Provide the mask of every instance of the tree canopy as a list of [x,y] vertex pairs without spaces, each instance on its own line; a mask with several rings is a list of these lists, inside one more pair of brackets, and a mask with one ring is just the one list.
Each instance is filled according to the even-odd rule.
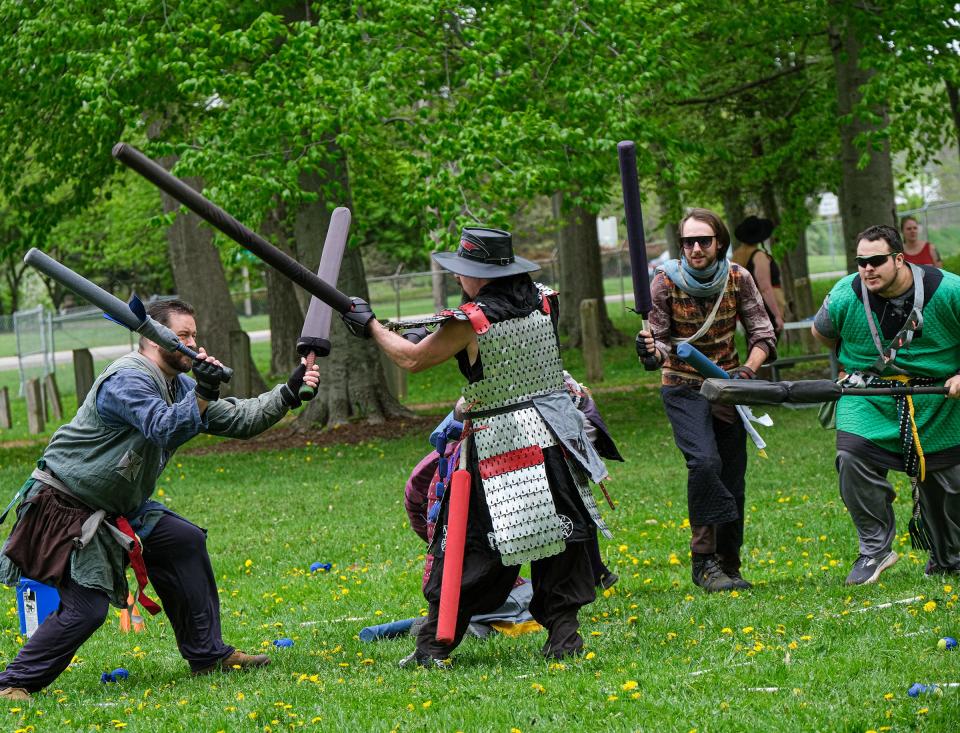
[[[0,135],[0,232],[7,255],[33,245],[62,249],[109,286],[171,287],[166,275],[152,274],[163,244],[143,227],[172,222],[128,174],[119,175],[108,151],[121,138],[141,146],[153,157],[175,161],[175,173],[202,181],[206,195],[256,229],[273,219],[296,240],[297,213],[314,204],[330,209],[349,199],[354,210],[354,243],[401,261],[423,262],[426,251],[452,246],[460,226],[477,222],[509,228],[514,213],[535,197],[562,195],[561,217],[592,216],[618,199],[615,142],[626,137],[638,142],[644,187],[673,208],[694,203],[776,216],[781,248],[796,247],[822,191],[841,191],[846,169],[900,151],[921,162],[957,134],[949,95],[960,79],[953,8],[930,0],[874,5],[838,0],[679,2],[500,2],[481,6],[425,0],[303,3],[225,0],[152,3],[141,0],[39,4],[0,0],[0,15],[8,31],[0,39]],[[836,46],[841,31],[856,39],[863,79],[844,92],[836,73],[849,51]],[[857,152],[855,163],[839,155],[845,129]],[[217,239],[225,261],[233,260],[237,248]]]

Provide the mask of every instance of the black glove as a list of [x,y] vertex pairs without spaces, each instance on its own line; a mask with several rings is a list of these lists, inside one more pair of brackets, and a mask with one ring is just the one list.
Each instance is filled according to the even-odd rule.
[[639,360],[646,371],[654,371],[660,368],[660,363],[657,350],[648,351],[644,337],[638,332],[635,341],[635,346]]
[[195,391],[198,397],[208,402],[212,402],[219,399],[219,388],[222,381],[223,372],[220,366],[210,362],[196,360],[193,364],[193,374],[196,381]]
[[418,328],[413,328],[402,331],[400,335],[405,339],[412,343],[417,344],[429,335],[430,332],[424,327],[416,327]]
[[350,333],[357,337],[366,338],[370,336],[368,328],[369,323],[375,316],[368,303],[362,299],[357,297],[351,297],[352,309],[340,316]]
[[302,402],[298,395],[300,387],[303,383],[303,378],[307,369],[305,364],[301,363],[293,371],[285,384],[281,387],[280,391],[281,399],[286,406],[292,409],[300,407]]
[[746,379],[751,380],[757,378],[756,372],[751,367],[744,365],[742,365],[730,371],[729,374],[730,378],[735,379]]

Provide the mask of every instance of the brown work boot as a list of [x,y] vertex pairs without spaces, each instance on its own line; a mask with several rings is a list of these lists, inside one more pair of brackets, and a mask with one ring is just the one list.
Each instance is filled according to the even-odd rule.
[[244,670],[266,666],[270,664],[270,658],[266,655],[250,655],[236,649],[232,654],[207,667],[195,670],[191,673],[195,676],[206,675],[218,671],[228,672],[236,670]]
[[737,555],[727,556],[717,553],[717,559],[721,569],[732,581],[736,590],[745,589],[751,589],[754,585],[743,578],[740,572],[741,564],[739,557]]
[[30,694],[26,689],[17,687],[8,687],[4,688],[0,688],[0,698],[5,698],[9,700],[25,701],[32,699]]
[[700,555],[694,554],[692,565],[692,581],[709,593],[732,590],[736,588],[732,579],[724,573],[719,564],[715,555]]

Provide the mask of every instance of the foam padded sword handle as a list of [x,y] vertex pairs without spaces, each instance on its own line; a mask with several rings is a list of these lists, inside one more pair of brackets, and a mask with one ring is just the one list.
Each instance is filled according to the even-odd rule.
[[[446,544],[445,548],[438,622],[436,637],[437,641],[448,644],[453,642],[455,638],[461,588],[470,492],[470,471],[463,469],[454,472],[451,482],[447,524]],[[460,450],[466,450],[464,445]]]
[[[298,396],[301,401],[310,401],[315,397],[316,391],[313,387],[304,382],[299,388],[298,392]],[[308,372],[315,364],[317,355],[314,351],[311,351],[305,355],[305,364]]]
[[729,379],[729,374],[710,360],[700,351],[688,343],[677,344],[676,350],[677,356],[684,361],[697,370],[698,373],[705,378],[710,378]]

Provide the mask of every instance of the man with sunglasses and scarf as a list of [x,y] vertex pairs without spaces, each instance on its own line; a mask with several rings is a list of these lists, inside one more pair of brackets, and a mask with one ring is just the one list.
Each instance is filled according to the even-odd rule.
[[960,403],[955,401],[960,395],[960,278],[932,267],[913,265],[905,260],[903,241],[895,228],[877,224],[857,235],[857,272],[840,280],[829,293],[814,320],[813,335],[836,350],[847,379],[868,380],[871,385],[890,386],[891,380],[917,385],[946,383],[949,400],[939,395],[844,397],[836,405],[837,459],[840,493],[859,535],[859,555],[845,581],[849,585],[872,583],[899,559],[892,547],[896,534],[893,504],[895,492],[886,476],[890,470],[907,472],[914,490],[914,521],[910,529],[920,546],[931,551],[925,575],[960,574]]
[[[776,358],[776,337],[757,287],[747,270],[726,260],[731,237],[719,216],[710,210],[695,208],[680,223],[681,258],[662,265],[651,283],[652,309],[649,316],[649,330],[640,331],[637,338],[642,364],[649,370],[661,368],[662,381],[661,396],[678,446],[686,461],[688,469],[688,510],[691,529],[692,581],[708,592],[751,588],[740,572],[743,535],[746,455],[746,431],[733,406],[711,405],[698,393],[704,378],[676,355],[676,346],[687,341],[735,378],[753,378],[761,365]],[[746,362],[741,366],[734,339],[738,318],[745,328],[748,352]]]

